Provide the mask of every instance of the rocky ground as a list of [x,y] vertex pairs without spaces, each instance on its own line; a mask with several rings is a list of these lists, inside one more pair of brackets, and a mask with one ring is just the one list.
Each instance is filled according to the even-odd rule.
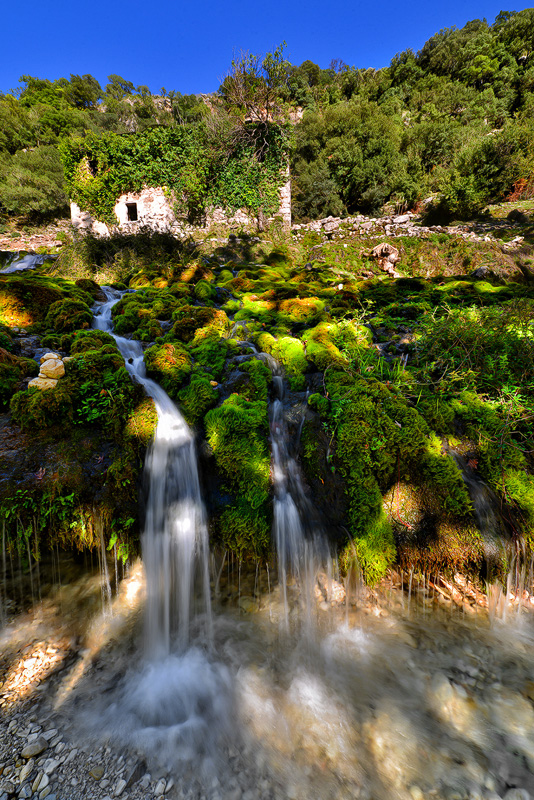
[[56,252],[72,237],[72,228],[70,220],[58,220],[53,223],[42,227],[36,228],[19,229],[15,228],[0,235],[0,249],[5,251]]
[[128,743],[128,736],[110,735],[110,716],[121,722],[120,698],[128,675],[140,669],[143,581],[140,565],[133,568],[110,607],[103,598],[99,574],[65,562],[61,564],[62,583],[21,614],[8,609],[2,640],[0,762],[0,799],[67,800],[122,798],[126,800],[254,800],[372,798],[459,800],[525,800],[534,795],[534,640],[527,613],[489,626],[487,614],[467,618],[460,607],[441,598],[442,612],[430,586],[410,593],[391,583],[377,592],[360,593],[345,609],[345,590],[335,583],[331,593],[317,587],[317,626],[315,633],[294,628],[290,640],[279,632],[280,603],[276,591],[266,591],[266,578],[249,575],[224,574],[219,585],[220,608],[215,623],[215,659],[224,661],[231,672],[235,709],[227,712],[234,722],[219,737],[216,752],[184,758],[172,765],[162,763],[155,751]]

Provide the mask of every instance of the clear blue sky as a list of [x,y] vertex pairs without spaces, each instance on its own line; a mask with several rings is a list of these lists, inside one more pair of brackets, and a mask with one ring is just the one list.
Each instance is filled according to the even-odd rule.
[[[17,87],[19,77],[24,74],[53,79],[71,74],[91,73],[104,85],[109,74],[116,73],[138,85],[145,84],[156,94],[163,87],[187,93],[214,92],[229,68],[233,53],[242,49],[260,54],[273,49],[283,40],[287,41],[286,57],[295,65],[308,58],[326,68],[334,57],[351,65],[376,68],[388,65],[394,54],[410,47],[417,51],[427,39],[441,28],[464,25],[468,20],[486,17],[490,24],[503,7],[501,2],[449,2],[401,3],[395,0],[357,2],[298,0],[262,2],[231,0],[223,3],[203,0],[158,0],[131,0],[68,2],[27,0],[21,4],[7,0],[2,9],[2,50],[0,60],[0,90],[7,91]],[[505,10],[521,10],[529,5],[504,6]]]

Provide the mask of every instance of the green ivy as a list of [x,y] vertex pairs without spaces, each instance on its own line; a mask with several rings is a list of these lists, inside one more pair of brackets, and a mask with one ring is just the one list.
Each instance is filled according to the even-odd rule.
[[277,211],[279,201],[278,189],[283,179],[283,169],[286,162],[286,138],[280,126],[272,125],[269,131],[268,146],[261,163],[251,148],[236,146],[229,150],[213,140],[205,126],[196,124],[176,127],[155,127],[138,134],[123,135],[110,133],[99,136],[91,132],[84,139],[76,138],[63,141],[60,147],[68,193],[73,201],[96,218],[115,225],[114,206],[117,198],[123,193],[139,191],[145,186],[162,187],[174,195],[177,214],[193,219],[202,215],[209,206],[221,206],[229,210],[245,208],[256,213],[261,210],[268,215]]

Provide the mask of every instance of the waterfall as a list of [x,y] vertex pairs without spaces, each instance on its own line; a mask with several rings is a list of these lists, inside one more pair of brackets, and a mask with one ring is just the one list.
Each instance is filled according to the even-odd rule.
[[56,259],[56,255],[39,254],[22,252],[0,251],[0,274],[8,274],[33,269],[45,263],[45,261],[52,261]]
[[208,533],[204,506],[201,495],[194,439],[193,435],[176,406],[160,386],[146,376],[141,343],[114,335],[111,313],[112,306],[120,299],[122,293],[103,286],[107,301],[97,305],[93,327],[112,334],[125,361],[125,365],[135,381],[143,385],[146,392],[155,402],[158,418],[156,432],[144,467],[149,482],[145,524],[141,540],[147,587],[146,628],[148,652],[152,655],[169,653],[175,636],[182,651],[188,646],[191,619],[194,611],[204,613],[209,628],[211,621]]
[[[315,585],[320,563],[328,557],[327,548],[323,538],[314,529],[313,521],[315,513],[312,505],[307,497],[299,464],[291,452],[291,441],[284,413],[284,401],[285,389],[279,366],[272,357],[267,363],[271,367],[276,395],[270,406],[270,436],[272,456],[272,471],[274,490],[273,513],[273,536],[278,558],[279,581],[284,605],[284,621],[287,628],[289,613],[288,579],[291,575],[297,582],[305,610],[305,625],[311,626],[315,601]],[[312,529],[308,536],[305,531],[305,525]]]

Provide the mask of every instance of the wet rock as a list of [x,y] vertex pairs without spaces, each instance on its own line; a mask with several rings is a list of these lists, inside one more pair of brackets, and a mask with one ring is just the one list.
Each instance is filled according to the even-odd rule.
[[101,780],[105,772],[105,768],[100,765],[98,765],[89,770],[89,775],[95,779],[97,781]]
[[120,796],[122,794],[126,787],[126,782],[125,780],[121,778],[117,782],[115,786],[114,795],[116,797]]
[[145,775],[146,769],[146,763],[143,761],[139,761],[132,767],[129,773],[126,778],[126,788],[129,788],[138,781]]
[[529,218],[525,213],[518,209],[512,209],[507,216],[507,220],[514,223],[521,224],[529,224]]
[[240,609],[246,613],[253,613],[258,611],[258,603],[251,597],[246,596],[242,596],[238,602]]
[[22,785],[30,775],[34,767],[35,763],[35,759],[31,758],[22,768],[19,776],[19,780]]
[[164,779],[160,779],[156,785],[155,790],[155,795],[157,796],[164,795],[166,791],[166,783]]
[[531,796],[527,790],[519,788],[511,788],[504,796],[504,800],[530,800]]
[[32,791],[35,793],[39,793],[49,785],[49,776],[42,770],[37,776],[34,781],[32,785]]
[[26,759],[29,759],[39,755],[45,751],[48,747],[48,742],[45,738],[41,736],[32,742],[28,743],[21,752],[21,756]]

